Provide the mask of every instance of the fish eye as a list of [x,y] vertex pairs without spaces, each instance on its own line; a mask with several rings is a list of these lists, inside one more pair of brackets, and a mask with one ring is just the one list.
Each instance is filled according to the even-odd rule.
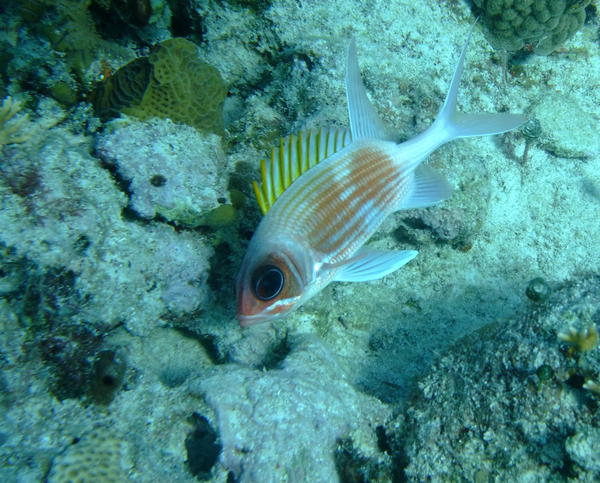
[[271,300],[280,294],[285,282],[285,278],[283,272],[277,267],[273,265],[265,265],[259,268],[253,273],[251,284],[254,294],[259,300],[266,301]]

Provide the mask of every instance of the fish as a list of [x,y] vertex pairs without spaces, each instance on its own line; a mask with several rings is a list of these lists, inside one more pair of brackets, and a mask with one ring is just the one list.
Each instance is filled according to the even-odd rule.
[[345,85],[350,129],[325,129],[302,132],[284,138],[272,152],[270,161],[261,161],[261,185],[254,183],[254,191],[263,216],[250,241],[236,281],[237,317],[241,327],[278,319],[299,307],[334,281],[361,282],[379,279],[399,269],[417,256],[416,250],[380,250],[365,245],[387,216],[396,211],[432,206],[449,198],[453,189],[443,176],[423,163],[429,154],[442,145],[458,138],[499,134],[517,128],[527,120],[523,114],[505,113],[468,114],[457,111],[457,97],[471,32],[462,49],[444,102],[434,122],[424,131],[407,141],[398,143],[393,133],[380,118],[370,101],[360,74],[354,38],[348,43]]

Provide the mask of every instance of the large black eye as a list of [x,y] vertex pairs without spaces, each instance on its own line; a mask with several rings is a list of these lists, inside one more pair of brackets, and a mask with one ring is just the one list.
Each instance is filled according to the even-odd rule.
[[255,270],[251,282],[254,295],[259,299],[263,301],[267,301],[276,297],[281,291],[284,285],[285,281],[284,275],[280,269],[273,265],[265,265]]

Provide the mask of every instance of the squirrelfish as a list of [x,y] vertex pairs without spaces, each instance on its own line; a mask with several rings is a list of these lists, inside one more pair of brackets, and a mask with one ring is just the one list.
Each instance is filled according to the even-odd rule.
[[333,281],[366,281],[378,279],[400,268],[414,258],[418,252],[413,250],[387,251],[363,246],[387,216],[395,211],[430,206],[448,198],[452,188],[442,176],[422,164],[428,155],[441,145],[457,138],[497,134],[514,129],[527,119],[521,114],[499,113],[467,114],[459,113],[456,108],[459,83],[462,75],[468,39],[462,50],[444,103],[436,119],[428,129],[406,142],[396,143],[370,103],[359,71],[354,40],[349,44],[345,84],[351,131],[335,129],[305,132],[282,139],[278,148],[274,149],[270,161],[261,163],[262,184],[254,186],[259,205],[264,215],[249,244],[237,281],[237,307],[240,325],[246,326],[283,315],[298,307]]

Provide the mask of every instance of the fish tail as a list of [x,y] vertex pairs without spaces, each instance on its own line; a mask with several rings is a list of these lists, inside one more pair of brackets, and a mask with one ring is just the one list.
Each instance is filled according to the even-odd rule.
[[458,138],[499,134],[517,128],[528,119],[522,114],[500,113],[488,113],[466,114],[457,111],[457,99],[460,82],[464,68],[464,61],[467,49],[473,30],[471,30],[462,51],[457,65],[444,103],[435,122],[430,128],[442,143],[448,142]]

